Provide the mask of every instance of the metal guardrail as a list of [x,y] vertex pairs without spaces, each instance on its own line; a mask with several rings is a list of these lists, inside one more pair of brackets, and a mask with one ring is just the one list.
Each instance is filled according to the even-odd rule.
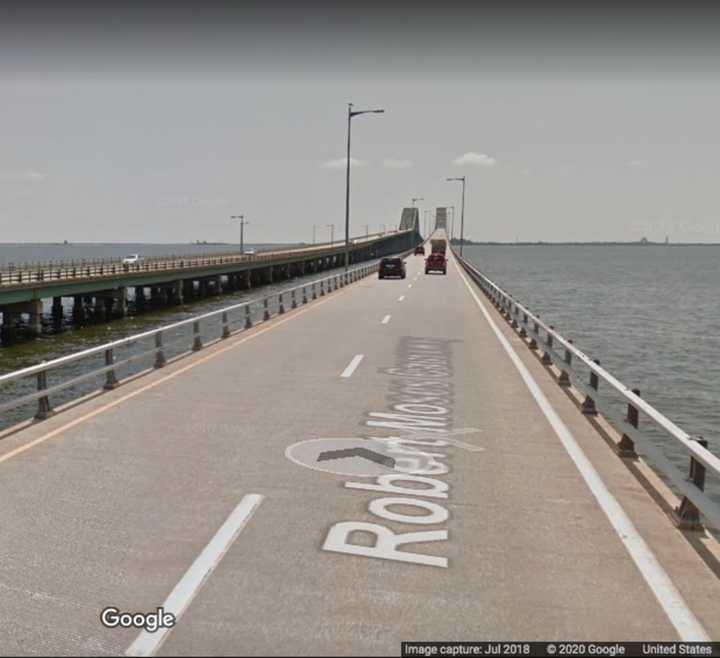
[[[201,323],[217,322],[216,329],[220,330],[220,337],[206,344],[211,344],[254,326],[288,310],[298,307],[376,272],[378,268],[378,261],[341,272],[288,289],[210,312],[61,357],[0,376],[0,387],[27,381],[31,376],[35,378],[34,390],[27,392],[0,404],[0,413],[37,402],[37,409],[34,418],[41,421],[52,414],[51,396],[104,374],[105,379],[102,385],[93,390],[112,389],[119,385],[118,371],[121,367],[144,358],[154,357],[153,368],[161,368],[167,364],[167,350],[171,343],[185,340],[186,344],[177,356],[185,355],[203,348]],[[49,375],[64,367],[94,357],[101,358],[105,364],[54,384],[49,384]],[[116,353],[123,347],[135,346],[148,338],[151,343],[150,347],[131,354],[121,360],[116,360]],[[178,329],[190,328],[190,336],[179,336]]]
[[[638,389],[630,389],[602,367],[599,361],[592,359],[541,319],[458,254],[453,249],[453,253],[459,262],[512,327],[527,343],[530,348],[542,352],[541,359],[543,364],[559,369],[558,385],[565,387],[573,387],[585,396],[581,407],[584,414],[594,416],[598,414],[598,390],[602,382],[613,396],[620,399],[626,410],[620,418],[610,410],[603,409],[603,415],[623,434],[616,450],[621,457],[637,457],[635,446],[639,446],[658,470],[683,496],[680,505],[673,511],[677,522],[683,528],[700,528],[700,511],[716,529],[720,530],[720,505],[704,492],[707,472],[720,478],[720,458],[707,449],[707,442],[704,438],[691,436],[642,398]],[[641,431],[640,424],[641,418],[649,421],[682,448],[689,455],[689,473],[685,474],[665,456],[661,447]]]
[[[120,258],[97,259],[55,263],[12,264],[0,268],[0,286],[19,285],[88,278],[169,271],[185,271],[204,267],[248,262],[260,264],[267,263],[290,256],[306,256],[310,258],[319,258],[344,253],[345,246],[344,242],[334,242],[291,249],[263,251],[255,254],[228,253],[196,256],[160,256],[148,258],[133,264],[123,265]],[[383,234],[375,234],[352,239],[350,243],[351,247],[370,245],[384,238],[397,235],[399,231],[390,231]]]

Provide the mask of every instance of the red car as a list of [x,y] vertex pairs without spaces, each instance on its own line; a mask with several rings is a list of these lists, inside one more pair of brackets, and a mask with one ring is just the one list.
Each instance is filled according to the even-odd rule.
[[415,248],[414,253],[414,255],[425,255],[425,250],[423,246],[424,245],[419,245]]
[[425,265],[425,273],[427,274],[432,271],[439,272],[446,275],[447,263],[445,256],[441,253],[432,253],[426,258]]

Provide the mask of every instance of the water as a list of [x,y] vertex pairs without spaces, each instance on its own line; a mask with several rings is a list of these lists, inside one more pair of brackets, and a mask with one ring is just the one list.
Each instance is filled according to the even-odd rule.
[[[641,246],[466,246],[463,254],[487,276],[542,318],[589,356],[600,360],[602,366],[631,388],[639,388],[644,398],[691,435],[704,436],[714,454],[720,454],[720,334],[720,246]],[[685,472],[689,465],[686,453],[663,435],[653,432],[663,443],[665,454]],[[720,487],[715,479],[709,478],[708,491],[720,502]]]

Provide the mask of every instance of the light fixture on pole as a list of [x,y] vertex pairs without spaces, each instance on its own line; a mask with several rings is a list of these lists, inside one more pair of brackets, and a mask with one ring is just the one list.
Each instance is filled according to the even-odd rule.
[[462,191],[461,214],[460,241],[460,255],[462,256],[463,252],[464,236],[464,214],[465,196],[466,176],[460,177],[453,177],[445,179],[448,181],[458,181],[462,182]]
[[424,200],[424,198],[420,197],[413,197],[412,200],[412,204],[413,208],[415,206],[415,202],[420,200]]
[[346,171],[346,193],[345,216],[345,271],[349,266],[349,256],[350,252],[349,239],[350,192],[350,177],[351,155],[351,121],[353,117],[369,113],[384,113],[384,109],[365,110],[359,111],[353,111],[353,104],[348,102],[347,129],[347,148]]
[[250,223],[244,219],[244,215],[238,215],[236,216],[230,216],[231,219],[240,219],[240,253],[243,254],[244,252],[244,226]]

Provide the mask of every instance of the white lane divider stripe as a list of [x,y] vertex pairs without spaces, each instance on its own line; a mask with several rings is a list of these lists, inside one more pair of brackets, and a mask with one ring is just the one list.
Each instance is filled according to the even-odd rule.
[[399,297],[397,301],[400,302],[402,302],[405,298],[405,296],[403,295]]
[[364,357],[363,353],[362,354],[355,355],[349,364],[342,373],[340,377],[346,378],[350,378]]
[[[263,500],[263,496],[258,494],[249,494],[244,497],[200,554],[169,595],[163,605],[165,611],[173,614],[177,623],[180,618],[238,536]],[[143,630],[126,652],[126,656],[151,656],[158,650],[169,634],[172,628],[162,628],[153,633]]]
[[383,324],[388,324],[391,318],[391,315],[389,314],[385,316],[381,322]]
[[597,501],[671,623],[683,641],[709,642],[710,638],[704,628],[695,616],[670,578],[617,500],[608,489],[570,431],[542,392],[539,386],[510,343],[498,327],[471,285],[461,267],[456,267],[459,274],[491,328],[518,371],[521,377]]
[[412,284],[408,284],[408,288],[412,288]]

